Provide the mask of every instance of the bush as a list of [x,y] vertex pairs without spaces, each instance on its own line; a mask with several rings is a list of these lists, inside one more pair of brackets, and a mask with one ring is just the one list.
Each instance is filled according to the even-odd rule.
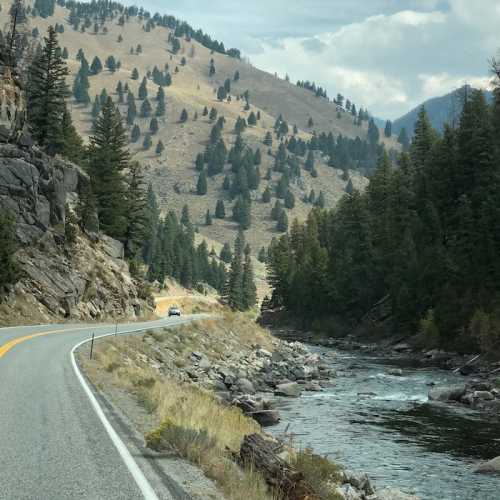
[[477,344],[483,353],[492,353],[499,350],[500,332],[500,322],[496,315],[487,313],[483,310],[480,309],[475,311],[468,328],[469,334]]
[[434,314],[434,310],[430,309],[427,313],[425,318],[421,320],[417,337],[417,347],[423,350],[427,350],[437,348],[440,342],[440,334],[439,329],[435,323]]

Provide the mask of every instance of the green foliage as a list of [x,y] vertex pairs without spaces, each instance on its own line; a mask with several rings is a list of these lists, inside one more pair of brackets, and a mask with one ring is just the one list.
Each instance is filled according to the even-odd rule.
[[197,194],[201,196],[206,194],[207,192],[207,180],[206,175],[204,170],[203,169],[200,173],[197,183]]
[[15,253],[17,249],[15,234],[15,219],[11,214],[4,211],[0,211],[0,292],[4,285],[15,283],[17,276],[17,269],[15,257]]
[[226,215],[225,210],[225,206],[223,200],[217,200],[215,211],[215,217],[220,219],[224,219]]
[[57,41],[57,35],[53,27],[49,26],[47,35],[44,39],[44,47],[37,52],[29,69],[27,95],[28,101],[28,118],[34,138],[42,146],[46,148],[48,152],[53,154],[61,152],[64,146],[63,132],[61,126],[64,113],[66,109],[65,99],[68,95],[68,89],[64,78],[68,75],[68,68],[60,53],[60,48]]
[[[292,226],[290,234],[274,242],[269,251],[270,281],[274,289],[273,301],[295,312],[318,315],[335,315],[347,321],[360,319],[372,306],[386,296],[391,303],[395,329],[400,333],[418,333],[421,344],[426,347],[465,343],[474,344],[486,353],[495,350],[499,328],[495,318],[500,290],[500,150],[497,144],[499,131],[494,110],[500,98],[497,92],[493,107],[488,107],[481,92],[473,92],[464,105],[459,125],[456,129],[446,128],[440,138],[430,125],[424,109],[420,111],[409,153],[401,155],[398,167],[394,168],[387,155],[381,155],[366,192],[362,194],[350,187],[334,211],[313,210],[306,224]],[[325,202],[314,201],[319,207]]]
[[102,230],[113,237],[120,238],[125,234],[127,220],[126,215],[127,207],[124,203],[126,188],[122,172],[129,167],[130,157],[127,147],[128,140],[126,132],[123,126],[120,112],[109,97],[102,109],[101,113],[96,120],[94,134],[90,139],[90,143],[88,155],[88,169],[92,182],[92,190],[96,197],[99,217]]

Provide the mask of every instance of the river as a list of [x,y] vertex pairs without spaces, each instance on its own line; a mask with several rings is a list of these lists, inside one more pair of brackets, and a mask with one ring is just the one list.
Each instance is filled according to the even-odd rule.
[[[500,477],[474,474],[471,469],[479,462],[500,455],[500,419],[465,409],[428,402],[429,383],[434,382],[437,387],[464,383],[464,377],[434,368],[418,368],[410,360],[375,357],[355,352],[336,351],[337,357],[329,356],[332,366],[338,373],[333,386],[317,393],[306,393],[300,398],[283,401],[281,409],[282,422],[270,430],[274,435],[281,435],[286,430],[294,435],[294,443],[300,447],[310,447],[353,470],[368,473],[376,487],[392,486],[417,495],[424,500],[500,500]],[[402,376],[389,375],[389,371],[396,367],[403,369]],[[312,347],[312,351],[325,352],[329,349]]]

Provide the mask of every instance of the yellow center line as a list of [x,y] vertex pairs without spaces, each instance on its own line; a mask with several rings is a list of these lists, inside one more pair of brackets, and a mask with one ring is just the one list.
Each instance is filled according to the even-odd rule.
[[8,352],[17,345],[31,339],[38,337],[56,333],[65,333],[78,331],[91,329],[94,330],[104,328],[110,328],[110,325],[102,325],[104,326],[90,327],[84,327],[61,329],[53,330],[36,333],[13,339],[0,346],[0,359]]

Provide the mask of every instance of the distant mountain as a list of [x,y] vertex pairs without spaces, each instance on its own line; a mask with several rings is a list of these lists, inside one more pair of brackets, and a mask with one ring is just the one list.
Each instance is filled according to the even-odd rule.
[[[413,135],[415,123],[417,120],[418,113],[422,105],[424,105],[433,127],[439,131],[442,131],[445,123],[457,122],[462,109],[464,96],[466,92],[471,92],[472,88],[468,85],[463,87],[443,96],[430,99],[426,101],[408,113],[394,121],[392,129],[394,134],[398,135],[402,128],[406,128],[407,133],[410,137]],[[492,100],[493,96],[492,92],[485,90],[485,94],[488,101]]]

